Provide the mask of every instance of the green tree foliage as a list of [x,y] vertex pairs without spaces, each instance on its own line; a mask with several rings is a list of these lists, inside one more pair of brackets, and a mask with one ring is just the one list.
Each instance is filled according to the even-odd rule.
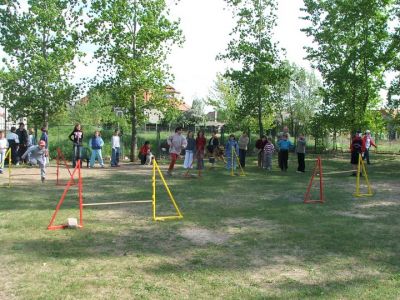
[[219,55],[219,59],[229,60],[236,63],[239,67],[228,70],[225,75],[230,78],[239,92],[239,100],[237,113],[242,117],[251,116],[256,118],[258,123],[258,131],[261,136],[264,132],[264,124],[263,119],[267,114],[271,114],[273,105],[273,90],[279,81],[286,77],[287,75],[279,60],[278,46],[272,42],[272,32],[276,24],[276,17],[275,13],[277,5],[275,0],[226,0],[228,4],[233,10],[237,20],[236,25],[231,34],[232,39],[229,43],[225,54]]
[[137,127],[144,119],[144,109],[163,108],[168,104],[169,100],[165,93],[165,87],[171,78],[168,66],[165,62],[172,44],[182,42],[181,33],[178,22],[169,20],[168,15],[169,11],[164,0],[93,0],[90,10],[91,21],[87,25],[88,34],[90,41],[98,46],[95,55],[101,62],[101,70],[105,77],[105,82],[116,95],[118,100],[117,105],[128,112],[132,126],[131,160],[136,159],[137,135]]
[[389,11],[393,0],[384,0],[304,0],[306,16],[304,18],[311,23],[309,27],[304,29],[307,35],[313,38],[316,46],[307,48],[309,58],[322,75],[324,83],[324,95],[325,109],[328,114],[332,113],[343,121],[339,124],[343,129],[354,130],[361,127],[365,122],[365,114],[371,103],[375,104],[379,99],[379,91],[383,84],[383,72],[391,56],[388,52],[389,44],[388,22],[390,15]]
[[296,65],[285,62],[286,66],[290,71],[290,76],[281,82],[280,89],[276,89],[279,93],[279,101],[275,101],[275,107],[280,125],[287,125],[292,134],[296,137],[300,133],[309,133],[310,129],[310,122],[313,116],[320,108],[322,101],[320,93],[321,84],[314,73],[308,72],[303,68]]
[[77,89],[69,83],[69,76],[74,68],[74,60],[79,54],[78,50],[80,26],[82,21],[82,5],[76,0],[29,0],[27,12],[21,6],[22,1],[7,1],[0,9],[0,44],[7,55],[3,60],[4,65],[0,73],[0,78],[4,94],[4,102],[15,117],[28,116],[38,125],[42,121],[46,127],[50,117],[65,109],[67,105],[73,98]]

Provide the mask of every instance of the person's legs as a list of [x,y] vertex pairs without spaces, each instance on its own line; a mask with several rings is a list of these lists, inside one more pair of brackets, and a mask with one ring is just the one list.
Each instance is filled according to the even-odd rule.
[[370,163],[369,148],[368,150],[367,148],[364,154],[364,155],[365,160],[366,158],[367,164],[371,164]]
[[117,167],[119,165],[120,155],[120,147],[116,147],[115,150],[116,148],[116,155],[115,159],[117,160],[115,160],[116,162]]
[[174,166],[175,165],[178,155],[179,154],[171,153],[170,153],[170,160],[171,158],[170,164],[168,169],[168,173],[171,174],[172,170],[173,172]]
[[76,166],[77,155],[78,147],[79,146],[75,145],[73,147],[72,163],[72,167],[75,168]]
[[104,162],[102,156],[102,151],[100,148],[97,152],[98,157],[98,161],[101,167],[104,167]]
[[44,160],[44,162],[40,160],[37,161],[37,162],[40,168],[41,172],[41,181],[44,182],[46,177],[46,164]]
[[305,154],[303,153],[297,153],[298,157],[298,171],[303,172],[305,171]]
[[267,170],[271,170],[272,168],[272,154],[266,154],[265,157],[265,164],[266,162],[265,166]]
[[282,166],[282,162],[281,151],[278,151],[278,165],[281,170],[283,169]]
[[239,149],[239,158],[241,167],[244,168],[245,166],[246,153],[247,151],[243,149]]
[[146,161],[146,156],[148,155],[144,155],[142,154],[140,158],[141,160],[141,165],[144,165]]
[[191,164],[190,162],[191,158],[191,154],[193,154],[193,152],[189,150],[186,150],[185,152],[184,167],[186,169],[190,168]]
[[282,163],[283,163],[282,165],[284,170],[286,171],[288,168],[288,152],[289,151],[286,150],[282,151],[282,157],[283,155]]
[[111,164],[112,167],[116,166],[117,162],[116,164],[116,149],[114,148],[112,148]]
[[3,172],[4,164],[5,155],[5,152],[1,151],[0,152],[0,174],[4,173]]
[[258,167],[261,168],[262,166],[262,152],[261,150],[258,154]]
[[97,151],[99,150],[93,149],[91,154],[90,163],[90,167],[93,168],[94,166],[95,160],[97,156]]

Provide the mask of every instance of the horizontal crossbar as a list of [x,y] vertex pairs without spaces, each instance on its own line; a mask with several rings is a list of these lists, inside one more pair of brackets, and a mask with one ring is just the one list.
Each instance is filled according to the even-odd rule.
[[181,219],[184,217],[182,216],[164,216],[162,217],[155,217],[155,220],[158,221],[168,220],[177,219]]
[[373,194],[354,194],[355,197],[360,197],[369,196],[373,196]]
[[84,206],[95,206],[108,205],[125,204],[145,203],[150,203],[153,201],[151,200],[141,200],[137,201],[127,201],[113,202],[95,203],[86,203],[82,205]]

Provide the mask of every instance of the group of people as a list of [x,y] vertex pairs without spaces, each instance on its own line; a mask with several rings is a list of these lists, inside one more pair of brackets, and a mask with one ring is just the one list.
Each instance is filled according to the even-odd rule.
[[216,132],[213,132],[211,137],[207,142],[204,131],[200,130],[195,139],[193,131],[188,131],[186,138],[182,134],[182,127],[177,127],[175,130],[175,134],[170,136],[167,140],[170,156],[170,162],[167,174],[172,177],[175,163],[184,150],[185,152],[184,168],[188,170],[193,168],[194,161],[196,160],[196,165],[198,172],[198,176],[201,177],[204,169],[204,157],[207,152],[212,168],[214,166],[216,158],[219,158],[219,140]]
[[44,183],[46,175],[46,165],[48,161],[48,138],[47,129],[44,127],[41,129],[42,133],[38,144],[36,144],[36,139],[33,128],[29,129],[29,133],[25,128],[25,124],[21,122],[18,129],[16,127],[12,127],[6,137],[4,131],[0,131],[0,174],[2,174],[6,156],[7,149],[10,149],[11,153],[11,160],[8,161],[9,164],[19,165],[21,163],[25,163],[31,165],[39,165],[41,172],[41,179]]
[[[191,169],[195,161],[197,161],[197,168],[200,177],[204,166],[204,158],[207,153],[212,168],[214,166],[216,157],[220,157],[219,152],[220,143],[215,131],[207,142],[203,131],[199,131],[196,138],[194,138],[194,133],[190,130],[185,138],[182,134],[182,127],[177,127],[174,135],[170,136],[167,140],[169,146],[170,162],[167,174],[172,175],[176,161],[181,154],[185,152],[184,169]],[[272,169],[272,157],[276,150],[278,153],[278,160],[279,166],[282,171],[287,171],[288,167],[288,156],[289,150],[295,146],[290,142],[286,127],[283,132],[279,134],[276,149],[272,142],[272,138],[263,136],[256,142],[256,148],[258,152],[258,166],[269,171]],[[244,132],[237,141],[235,135],[231,134],[225,145],[224,153],[226,164],[228,170],[237,169],[239,160],[240,168],[245,168],[249,141],[248,133]],[[296,151],[298,159],[298,167],[297,172],[305,173],[305,157],[306,141],[304,136],[300,135],[297,140],[296,147]]]
[[[88,145],[91,150],[90,160],[89,164],[89,168],[93,168],[96,160],[97,160],[101,168],[105,167],[102,153],[102,149],[104,145],[104,141],[101,136],[101,132],[97,129],[90,138],[88,144]],[[77,161],[82,161],[82,151],[84,147],[83,141],[84,135],[81,124],[77,123],[71,133],[68,137],[73,144],[72,165],[75,169]],[[112,153],[111,158],[111,167],[119,167],[120,149],[121,149],[120,142],[120,132],[117,128],[112,135],[111,142]]]
[[[353,170],[352,176],[357,176],[357,172],[359,161],[360,155],[363,160],[366,160],[367,164],[371,164],[369,152],[371,147],[375,147],[377,150],[377,146],[371,136],[370,130],[365,130],[364,136],[360,130],[352,137],[350,148],[351,152],[351,162]],[[360,171],[360,175],[362,175],[361,170]]]

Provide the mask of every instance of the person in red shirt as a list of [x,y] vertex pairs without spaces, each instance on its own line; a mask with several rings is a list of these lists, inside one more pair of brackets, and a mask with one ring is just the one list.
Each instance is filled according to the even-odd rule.
[[350,176],[357,176],[357,171],[359,160],[360,154],[362,155],[365,151],[365,144],[361,136],[361,132],[357,130],[357,132],[353,137],[350,148],[351,150],[351,163],[353,168],[353,172]]
[[204,135],[204,131],[200,130],[197,134],[196,143],[196,149],[195,156],[197,160],[197,162],[198,176],[201,177],[202,175],[202,171],[204,168],[204,157],[205,151],[206,139]]
[[258,166],[259,168],[263,168],[263,162],[264,152],[263,150],[265,146],[267,143],[267,139],[265,135],[264,135],[259,139],[257,140],[255,146],[258,152]]
[[141,164],[144,165],[148,159],[148,156],[152,154],[151,153],[150,142],[149,141],[145,141],[144,146],[143,144],[139,152],[140,154]]
[[367,164],[370,164],[369,152],[369,148],[372,146],[376,148],[374,149],[377,149],[377,147],[372,138],[371,139],[371,134],[369,130],[366,130],[365,134],[363,137],[363,141],[365,146],[365,150],[363,159],[366,160],[367,160]]

